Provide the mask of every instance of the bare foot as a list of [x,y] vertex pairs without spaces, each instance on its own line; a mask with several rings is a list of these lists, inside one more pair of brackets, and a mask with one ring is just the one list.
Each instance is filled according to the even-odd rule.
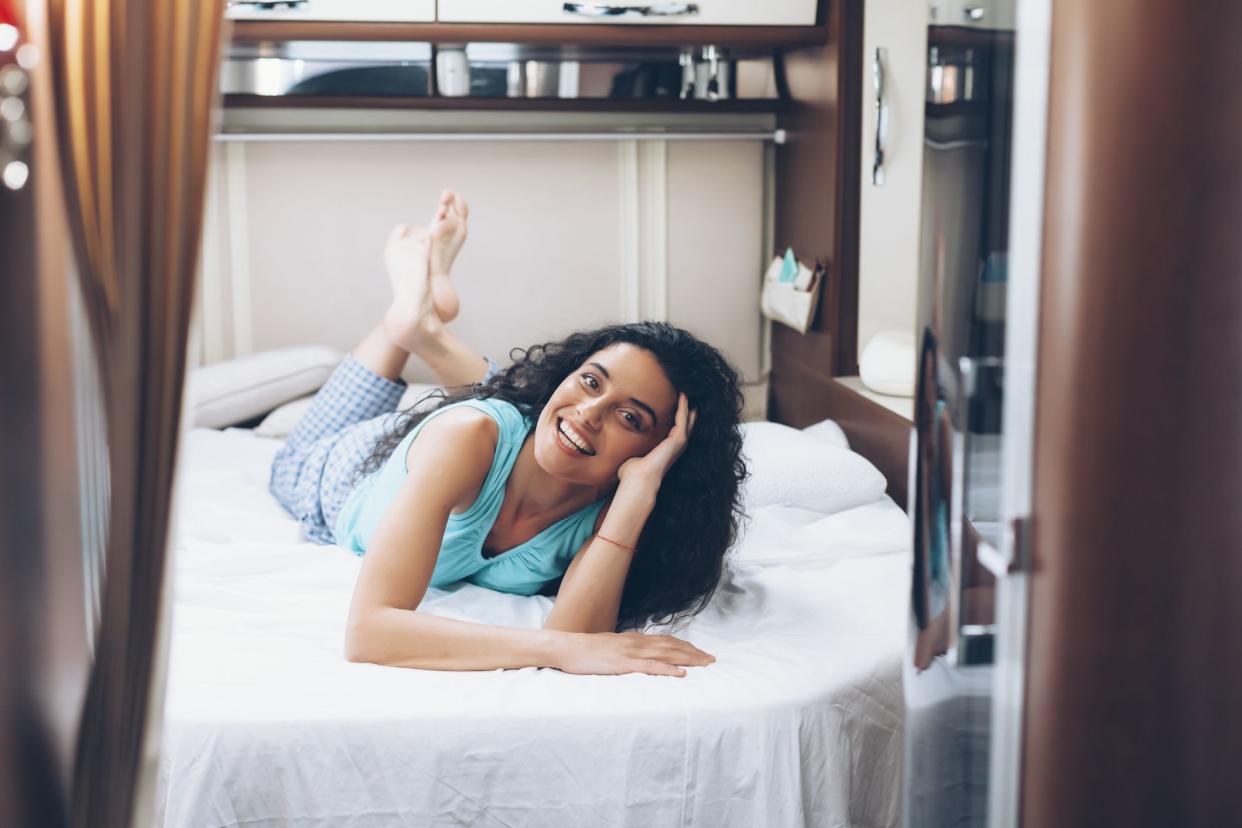
[[430,285],[435,305],[443,321],[447,322],[456,317],[459,310],[458,296],[449,279],[453,263],[467,236],[468,206],[462,195],[446,189],[442,194],[434,216],[428,228]]
[[443,318],[430,286],[428,276],[428,236],[426,228],[397,225],[390,234],[385,250],[385,262],[393,290],[393,300],[384,317],[385,331],[394,343],[412,352],[438,334],[447,320]]

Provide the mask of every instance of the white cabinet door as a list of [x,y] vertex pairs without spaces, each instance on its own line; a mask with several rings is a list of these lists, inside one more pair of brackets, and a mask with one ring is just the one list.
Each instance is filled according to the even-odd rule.
[[[865,0],[862,149],[860,205],[859,294],[858,344],[860,353],[873,336],[882,331],[913,332],[916,324],[920,219],[927,50],[927,6],[925,0]],[[877,48],[882,50],[884,124],[882,131],[883,162],[879,172],[881,184],[873,179],[876,149],[877,105],[874,84],[874,65]]]
[[280,3],[269,0],[241,0],[230,5],[227,13],[228,19],[243,20],[317,21],[321,20],[347,22],[433,22],[435,18],[435,0],[286,0]]
[[443,22],[501,23],[581,23],[718,25],[814,25],[817,0],[694,0],[690,2],[667,2],[663,0],[583,0],[579,3],[560,0],[438,0],[438,21]]

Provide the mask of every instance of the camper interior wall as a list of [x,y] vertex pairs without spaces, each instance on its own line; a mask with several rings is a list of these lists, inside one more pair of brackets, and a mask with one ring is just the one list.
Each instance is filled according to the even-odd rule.
[[[191,349],[204,364],[271,348],[314,343],[349,350],[381,313],[390,292],[381,254],[389,230],[397,223],[424,224],[442,188],[451,187],[467,195],[471,205],[470,239],[455,265],[454,280],[463,302],[455,333],[502,363],[511,348],[559,338],[569,331],[617,321],[664,318],[722,346],[748,382],[748,417],[763,418],[766,389],[761,387],[762,342],[756,290],[764,257],[766,155],[760,141],[334,141],[317,142],[221,142],[214,150],[209,188],[196,341]],[[427,368],[411,360],[407,380],[431,381]]]

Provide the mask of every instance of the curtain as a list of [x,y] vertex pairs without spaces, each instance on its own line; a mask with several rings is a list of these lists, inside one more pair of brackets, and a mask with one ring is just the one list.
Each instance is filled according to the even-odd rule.
[[224,0],[46,0],[47,28],[67,214],[83,303],[96,355],[106,418],[108,485],[106,547],[99,624],[75,762],[71,820],[76,825],[129,826],[131,819],[153,675],[189,320],[201,228],[206,170],[217,84]]

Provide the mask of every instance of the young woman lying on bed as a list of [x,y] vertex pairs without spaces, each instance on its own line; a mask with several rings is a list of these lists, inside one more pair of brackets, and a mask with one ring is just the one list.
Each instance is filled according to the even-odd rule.
[[[684,667],[710,664],[715,658],[676,637],[613,631],[692,615],[708,604],[737,528],[744,467],[739,426],[742,399],[736,372],[719,352],[680,329],[661,323],[617,324],[515,352],[515,364],[499,370],[444,328],[458,313],[458,297],[447,276],[466,237],[468,207],[460,195],[446,191],[428,228],[396,227],[384,254],[395,297],[383,320],[336,370],[273,462],[271,490],[316,541],[338,543],[366,555],[353,594],[346,636],[347,657],[353,661],[432,669],[469,670],[547,666],[574,673],[685,675]],[[504,592],[527,595],[556,590],[555,603],[542,630],[514,629],[449,619],[415,611],[429,586],[440,587],[461,580]],[[443,387],[433,409],[396,411],[405,384],[398,378],[411,352],[426,361]]]

